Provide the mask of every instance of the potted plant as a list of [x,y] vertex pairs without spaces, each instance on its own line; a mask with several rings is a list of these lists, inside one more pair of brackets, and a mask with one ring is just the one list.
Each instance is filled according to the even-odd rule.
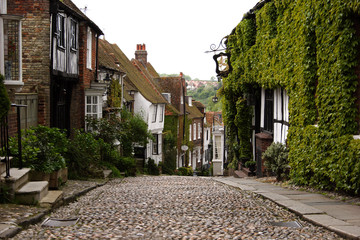
[[[24,166],[31,168],[30,176],[30,180],[37,181],[43,180],[45,181],[49,181],[49,188],[58,188],[61,183],[66,182],[67,178],[67,170],[65,160],[63,155],[67,150],[68,141],[65,134],[59,129],[39,125],[39,126],[24,130],[22,134],[22,157]],[[13,137],[10,141],[10,146],[12,154],[18,155],[17,139]]]

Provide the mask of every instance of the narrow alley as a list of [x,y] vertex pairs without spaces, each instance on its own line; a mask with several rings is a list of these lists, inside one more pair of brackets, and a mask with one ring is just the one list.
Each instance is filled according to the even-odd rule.
[[[301,220],[293,214],[270,201],[250,192],[240,190],[218,182],[212,178],[168,176],[151,177],[148,176],[113,180],[101,187],[96,188],[69,205],[61,207],[53,212],[50,217],[54,219],[79,219],[74,225],[58,227],[49,227],[41,226],[41,223],[32,226],[16,235],[14,239],[339,239],[340,237],[334,233]],[[297,221],[302,227],[282,227],[274,226],[271,222],[290,222]]]

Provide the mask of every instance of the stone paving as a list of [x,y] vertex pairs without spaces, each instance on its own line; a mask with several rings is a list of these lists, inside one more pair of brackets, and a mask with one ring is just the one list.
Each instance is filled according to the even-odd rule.
[[[334,233],[301,220],[298,217],[269,200],[264,199],[253,193],[237,189],[215,181],[211,178],[170,176],[150,177],[146,176],[119,180],[112,180],[103,186],[96,188],[69,205],[61,207],[54,211],[50,217],[60,219],[80,218],[76,225],[61,227],[43,227],[40,223],[32,226],[16,235],[13,239],[342,239]],[[300,228],[271,226],[272,221],[281,222],[297,221],[303,226]]]

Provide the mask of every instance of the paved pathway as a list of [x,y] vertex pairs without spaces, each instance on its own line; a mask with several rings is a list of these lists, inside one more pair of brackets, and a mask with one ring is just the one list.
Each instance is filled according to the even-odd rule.
[[220,178],[214,178],[215,180],[243,190],[256,193],[266,198],[271,200],[279,205],[284,207],[295,213],[305,219],[317,225],[322,226],[343,236],[352,239],[360,239],[360,206],[354,205],[340,201],[331,199],[321,194],[310,193],[303,191],[297,191],[288,189],[268,183],[263,183],[251,178],[218,177]]
[[[14,239],[341,239],[338,235],[321,227],[315,226],[305,221],[271,201],[263,198],[245,188],[251,184],[242,185],[243,190],[231,186],[241,184],[229,180],[233,178],[211,178],[168,176],[148,177],[127,178],[121,181],[113,180],[101,187],[96,188],[69,205],[61,207],[53,212],[50,217],[60,219],[79,218],[77,224],[63,227],[44,227],[40,224],[34,225],[18,234]],[[271,222],[289,222],[296,221],[303,226],[299,228],[274,226]]]

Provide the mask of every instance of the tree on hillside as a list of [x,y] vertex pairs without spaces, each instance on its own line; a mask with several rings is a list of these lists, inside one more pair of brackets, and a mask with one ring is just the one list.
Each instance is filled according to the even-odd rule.
[[[164,73],[160,74],[160,77],[179,77],[179,74],[167,74]],[[190,76],[188,75],[184,75],[185,80],[192,80]]]

